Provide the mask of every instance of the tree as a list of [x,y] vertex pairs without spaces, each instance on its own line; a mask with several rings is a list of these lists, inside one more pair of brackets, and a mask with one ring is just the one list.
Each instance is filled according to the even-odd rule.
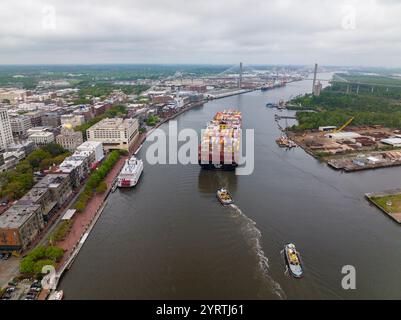
[[51,143],[42,147],[43,150],[51,154],[53,157],[58,156],[64,153],[66,153],[66,150],[60,145],[55,143]]
[[98,194],[101,194],[107,191],[107,187],[108,187],[106,182],[103,181],[97,186],[96,191]]

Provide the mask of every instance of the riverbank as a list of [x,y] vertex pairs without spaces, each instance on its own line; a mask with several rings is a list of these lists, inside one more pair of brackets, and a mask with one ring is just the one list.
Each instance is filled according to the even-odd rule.
[[401,225],[401,189],[392,189],[394,190],[383,191],[385,192],[369,193],[365,194],[365,196],[368,200],[371,203],[388,216]]

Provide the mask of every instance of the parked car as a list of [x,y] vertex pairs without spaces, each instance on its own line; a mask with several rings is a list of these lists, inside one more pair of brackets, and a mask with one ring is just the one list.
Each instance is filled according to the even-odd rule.
[[42,286],[40,282],[35,282],[33,283],[32,283],[30,287],[33,288],[41,288]]

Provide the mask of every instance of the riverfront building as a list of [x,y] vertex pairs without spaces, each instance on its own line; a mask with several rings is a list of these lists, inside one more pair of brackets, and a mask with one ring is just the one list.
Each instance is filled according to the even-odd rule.
[[129,151],[133,146],[137,140],[139,135],[139,124],[138,119],[134,118],[127,119],[117,118],[111,119],[104,119],[88,129],[87,132],[87,139],[93,141],[101,142],[103,144],[103,148],[106,152],[114,150],[125,150]]
[[27,247],[35,238],[44,227],[43,217],[40,205],[28,205],[16,204],[11,207],[4,213],[0,217],[0,250],[9,251],[18,251],[26,249]]
[[100,162],[104,157],[103,147],[101,142],[95,141],[86,141],[79,146],[77,147],[77,151],[84,151],[88,152],[89,151],[93,151],[95,156],[95,162]]

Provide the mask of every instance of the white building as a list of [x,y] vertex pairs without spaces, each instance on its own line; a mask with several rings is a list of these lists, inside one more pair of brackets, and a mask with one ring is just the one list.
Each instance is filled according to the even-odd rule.
[[392,138],[382,139],[380,142],[384,144],[390,145],[394,147],[401,147],[401,138],[399,137],[396,137]]
[[105,151],[124,149],[122,150],[131,150],[137,139],[139,135],[139,124],[136,118],[127,119],[117,118],[111,119],[104,119],[88,129],[87,132],[87,139],[91,141],[95,141],[102,142]]
[[24,115],[17,115],[13,116],[10,116],[10,121],[13,135],[19,137],[25,137],[27,134],[27,130],[31,128],[32,124],[30,118]]
[[34,133],[28,136],[28,140],[35,142],[35,144],[39,146],[49,144],[55,142],[55,137],[53,133],[51,132],[36,132],[38,133]]
[[97,162],[101,161],[104,157],[103,147],[101,142],[95,141],[86,141],[79,146],[77,147],[77,151],[94,151],[95,155],[95,161]]
[[0,149],[6,149],[8,145],[12,144],[14,141],[13,142],[12,130],[10,121],[8,113],[6,109],[0,109]]
[[334,133],[330,133],[325,135],[326,138],[328,138],[336,140],[345,140],[354,139],[360,137],[361,137],[361,135],[355,132],[338,132]]

